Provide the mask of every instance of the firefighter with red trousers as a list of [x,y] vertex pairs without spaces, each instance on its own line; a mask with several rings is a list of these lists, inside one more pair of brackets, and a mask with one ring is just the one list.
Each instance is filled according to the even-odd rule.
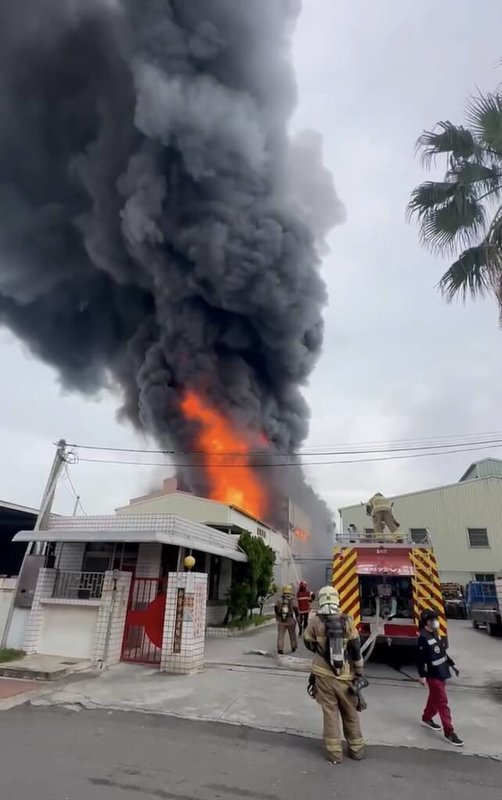
[[419,624],[420,632],[418,639],[418,649],[417,666],[420,682],[428,686],[429,692],[427,703],[422,716],[422,724],[434,732],[441,732],[441,726],[434,719],[435,715],[439,715],[446,740],[454,746],[461,747],[463,743],[454,730],[446,689],[446,682],[451,676],[452,669],[458,677],[459,672],[447,651],[446,645],[439,635],[439,624],[438,613],[433,610],[427,610],[422,613]]
[[300,581],[297,593],[298,616],[298,620],[300,635],[306,630],[308,623],[311,606],[313,598],[313,594],[309,591],[306,581]]

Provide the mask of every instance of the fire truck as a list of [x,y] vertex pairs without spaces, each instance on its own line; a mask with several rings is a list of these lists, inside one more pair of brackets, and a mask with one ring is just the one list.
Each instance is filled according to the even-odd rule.
[[416,644],[419,618],[424,609],[437,609],[440,623],[439,633],[447,642],[447,626],[436,560],[428,534],[420,544],[412,542],[411,536],[403,531],[393,534],[355,531],[337,536],[333,560],[332,583],[339,593],[342,612],[352,616],[358,628],[363,642],[369,643],[386,642],[391,646]]

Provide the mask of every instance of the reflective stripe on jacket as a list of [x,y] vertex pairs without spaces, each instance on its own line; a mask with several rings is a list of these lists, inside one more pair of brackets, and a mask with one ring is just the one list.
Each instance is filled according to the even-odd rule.
[[297,594],[298,609],[300,613],[304,614],[309,612],[311,604],[311,593],[307,590],[299,590]]
[[448,655],[444,641],[434,633],[424,629],[420,634],[418,640],[417,669],[420,676],[442,680],[446,680],[451,677],[450,666],[454,665],[453,660]]

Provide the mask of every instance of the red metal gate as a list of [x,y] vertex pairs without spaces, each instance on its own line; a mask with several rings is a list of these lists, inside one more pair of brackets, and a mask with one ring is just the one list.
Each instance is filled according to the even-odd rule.
[[122,660],[132,662],[154,664],[160,663],[165,611],[167,578],[148,578],[132,577],[122,648]]

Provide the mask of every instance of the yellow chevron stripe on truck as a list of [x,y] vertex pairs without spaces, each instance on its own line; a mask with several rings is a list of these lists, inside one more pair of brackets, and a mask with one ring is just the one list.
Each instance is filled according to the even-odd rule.
[[337,590],[340,596],[340,605],[342,612],[352,616],[356,626],[360,625],[361,619],[360,601],[359,590],[359,580],[357,572],[357,553],[354,548],[337,546],[334,551],[333,563],[332,584]]
[[436,559],[434,554],[430,548],[417,547],[412,549],[410,553],[410,559],[413,566],[413,574],[412,578],[414,615],[417,626],[422,612],[428,609],[437,610],[440,624],[439,632],[441,637],[447,637],[447,629],[444,605]]

